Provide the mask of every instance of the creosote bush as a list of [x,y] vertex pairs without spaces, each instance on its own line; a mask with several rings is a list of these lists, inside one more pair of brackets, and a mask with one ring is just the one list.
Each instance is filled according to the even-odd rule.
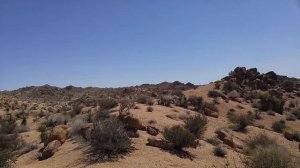
[[200,137],[202,136],[205,131],[207,127],[208,120],[207,120],[206,116],[199,114],[197,114],[193,116],[186,119],[185,122],[185,128],[191,132],[192,133],[199,138]]
[[259,147],[254,150],[249,157],[248,156],[244,162],[247,168],[294,168],[295,166],[293,162],[292,158],[288,151],[277,145],[268,145],[270,146],[263,147]]
[[296,115],[297,119],[300,119],[300,108],[296,108],[292,110],[291,112],[295,117]]
[[136,102],[142,104],[153,105],[154,104],[152,98],[148,96],[142,95],[140,95],[138,96],[136,101],[138,101]]
[[282,133],[286,127],[286,124],[284,120],[278,120],[280,121],[276,121],[272,124],[272,128],[275,132]]
[[214,147],[213,151],[215,156],[224,157],[227,153],[226,149],[225,149],[220,146],[215,146],[217,147]]
[[175,144],[175,148],[180,150],[185,147],[192,147],[196,148],[197,147],[196,136],[188,130],[180,126],[172,126],[174,127],[166,128],[164,129],[163,134],[163,138],[168,142],[173,143]]
[[107,99],[103,99],[99,101],[99,104],[102,110],[107,109],[105,110],[111,109],[118,106],[118,102],[114,99],[110,98],[105,98]]
[[199,111],[197,112],[201,111],[201,110],[203,106],[203,98],[199,96],[191,95],[193,96],[188,97],[188,100],[189,104],[193,106],[194,107],[194,111]]
[[211,90],[208,92],[208,96],[212,98],[215,98],[220,97],[223,95],[218,91],[214,90]]
[[264,148],[270,145],[277,145],[274,139],[269,138],[269,137],[264,134],[259,134],[257,135],[252,137],[246,140],[246,152],[249,153],[254,150],[260,147],[263,147]]
[[231,123],[233,123],[232,129],[236,131],[244,131],[247,126],[252,124],[254,120],[254,116],[251,114],[237,114],[233,112],[234,113],[230,112],[227,115],[228,118]]
[[155,109],[152,108],[154,107],[148,106],[146,110],[148,111],[146,112],[151,112]]
[[133,150],[132,143],[126,132],[122,123],[118,119],[114,117],[109,117],[111,118],[106,119],[103,121],[94,123],[94,127],[91,132],[91,139],[90,143],[91,147],[91,152],[96,156],[98,161],[104,161],[118,158],[120,156],[129,152]]
[[223,86],[223,90],[226,94],[234,90],[238,90],[239,89],[239,85],[237,83],[233,81],[230,81],[226,82]]
[[265,111],[272,110],[280,114],[282,114],[283,110],[284,110],[283,107],[285,103],[283,99],[279,97],[270,95],[271,94],[265,93],[267,94],[262,94],[260,97],[260,110]]

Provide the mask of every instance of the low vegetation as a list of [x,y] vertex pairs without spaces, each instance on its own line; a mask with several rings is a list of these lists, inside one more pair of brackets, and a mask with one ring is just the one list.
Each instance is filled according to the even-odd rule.
[[194,149],[197,145],[196,139],[197,139],[195,135],[188,130],[180,126],[172,126],[174,127],[166,128],[164,129],[163,134],[163,138],[168,142],[173,143],[175,144],[175,148],[181,150],[182,148],[189,147],[194,147]]
[[208,121],[207,120],[206,116],[199,114],[196,115],[191,117],[190,117],[185,120],[185,128],[191,132],[192,133],[199,138],[200,137],[202,136],[206,129]]
[[222,148],[224,147],[219,146],[215,146],[213,149],[213,152],[215,156],[222,157],[226,157],[224,156],[228,154],[227,153],[226,149]]
[[276,121],[272,124],[272,128],[275,132],[282,133],[286,127],[286,122],[283,120],[278,120],[280,121]]
[[231,127],[233,130],[238,131],[245,131],[245,130],[247,126],[252,124],[254,120],[254,116],[251,114],[236,114],[236,112],[228,112],[227,116],[229,120],[233,125]]

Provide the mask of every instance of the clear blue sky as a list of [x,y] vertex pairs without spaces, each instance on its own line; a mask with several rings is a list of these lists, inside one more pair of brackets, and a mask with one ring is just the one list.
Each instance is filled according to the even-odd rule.
[[67,85],[83,86],[116,87],[176,80],[201,84],[220,79],[236,66],[256,67],[263,72],[271,70],[289,76],[300,77],[300,2],[296,0],[157,0],[60,0],[0,0],[0,90],[10,90],[25,86],[49,84],[63,87]]

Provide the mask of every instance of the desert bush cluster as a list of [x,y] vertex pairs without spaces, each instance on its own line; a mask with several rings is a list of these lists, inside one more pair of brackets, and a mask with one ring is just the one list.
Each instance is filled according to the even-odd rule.
[[231,127],[233,130],[238,131],[245,131],[245,130],[247,126],[252,124],[254,120],[254,116],[251,114],[238,114],[235,112],[231,112],[230,110],[227,114],[227,116],[229,120],[233,125]]

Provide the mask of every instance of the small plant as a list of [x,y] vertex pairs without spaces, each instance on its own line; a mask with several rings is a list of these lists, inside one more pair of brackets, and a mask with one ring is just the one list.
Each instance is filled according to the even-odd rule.
[[221,146],[217,146],[215,147],[214,147],[213,151],[215,156],[224,157],[226,154],[227,156],[227,153],[226,149],[222,148]]
[[152,108],[154,107],[148,106],[146,110],[148,111],[146,112],[151,112],[155,109]]
[[170,128],[165,128],[163,132],[163,138],[168,142],[173,143],[175,144],[175,148],[180,150],[185,147],[197,147],[196,136],[189,131],[184,128],[180,126],[174,126]]
[[38,114],[38,118],[39,117],[41,118],[45,116],[45,113],[42,111],[41,110]]
[[239,99],[240,95],[236,90],[232,90],[234,91],[229,92],[227,95],[230,100],[235,101],[237,100],[238,97]]
[[162,105],[168,107],[170,106],[173,100],[173,97],[170,95],[163,95],[165,96],[161,96],[158,102],[159,105]]
[[293,163],[291,155],[284,149],[283,148],[278,146],[279,145],[270,145],[266,147],[260,147],[254,150],[249,157],[248,156],[244,162],[244,164],[249,168],[294,168],[294,163]]
[[8,118],[0,120],[0,126],[1,124],[0,131],[2,133],[7,134],[11,134],[15,133],[17,127],[16,120],[14,118],[13,119],[11,115],[9,115]]
[[283,99],[280,97],[268,94],[268,93],[261,95],[260,98],[260,110],[265,111],[272,110],[280,114],[282,114],[283,110],[284,110],[283,107],[285,103]]
[[297,118],[294,114],[290,113],[287,113],[286,116],[286,120],[289,121],[296,121],[297,119]]
[[300,119],[300,108],[295,108],[297,109],[293,109],[291,112],[293,115],[297,117],[297,119]]
[[294,90],[294,86],[295,86],[294,82],[290,81],[285,81],[282,83],[282,87],[285,91],[290,92],[292,92]]
[[264,134],[259,134],[255,136],[246,140],[246,152],[249,153],[254,150],[260,147],[264,148],[270,145],[277,145],[274,139],[269,138],[269,137]]
[[197,112],[201,111],[201,110],[203,106],[203,98],[199,96],[192,95],[192,97],[191,95],[188,99],[188,102],[194,107],[194,111],[199,111]]
[[223,86],[223,90],[226,94],[234,90],[238,90],[239,89],[239,85],[237,83],[233,81],[230,81],[226,82]]
[[206,129],[206,126],[208,122],[206,116],[199,114],[196,115],[191,117],[190,117],[185,120],[185,128],[198,137],[198,138],[202,136]]
[[278,120],[280,121],[276,121],[272,124],[272,128],[275,132],[282,133],[285,128],[286,128],[286,124],[284,120]]
[[153,105],[154,104],[152,98],[148,96],[143,95],[139,95],[136,101],[141,104]]
[[105,110],[101,110],[97,112],[96,113],[93,120],[96,121],[101,121],[106,119],[110,117],[109,112],[110,114],[109,110],[103,109]]
[[251,114],[240,114],[232,113],[228,113],[228,115],[227,116],[230,122],[233,123],[232,129],[236,131],[244,131],[247,126],[252,124],[254,119],[254,116]]
[[294,132],[293,139],[298,142],[300,142],[300,133],[298,132]]
[[215,90],[210,90],[208,93],[208,97],[214,98],[221,97],[222,97],[222,94],[219,92]]
[[91,147],[91,151],[96,157],[99,161],[104,161],[113,159],[117,158],[121,155],[125,154],[129,152],[133,149],[132,144],[132,142],[128,136],[125,130],[123,125],[117,118],[113,117],[112,117],[100,122],[98,122],[94,123],[94,128],[92,129],[91,136],[91,141],[90,143]]
[[102,110],[108,110],[118,106],[118,102],[114,99],[110,98],[105,98],[107,99],[103,99],[99,101],[99,104]]
[[207,139],[207,142],[215,146],[217,146],[221,144],[223,142],[221,140],[216,137],[212,137],[212,138]]

